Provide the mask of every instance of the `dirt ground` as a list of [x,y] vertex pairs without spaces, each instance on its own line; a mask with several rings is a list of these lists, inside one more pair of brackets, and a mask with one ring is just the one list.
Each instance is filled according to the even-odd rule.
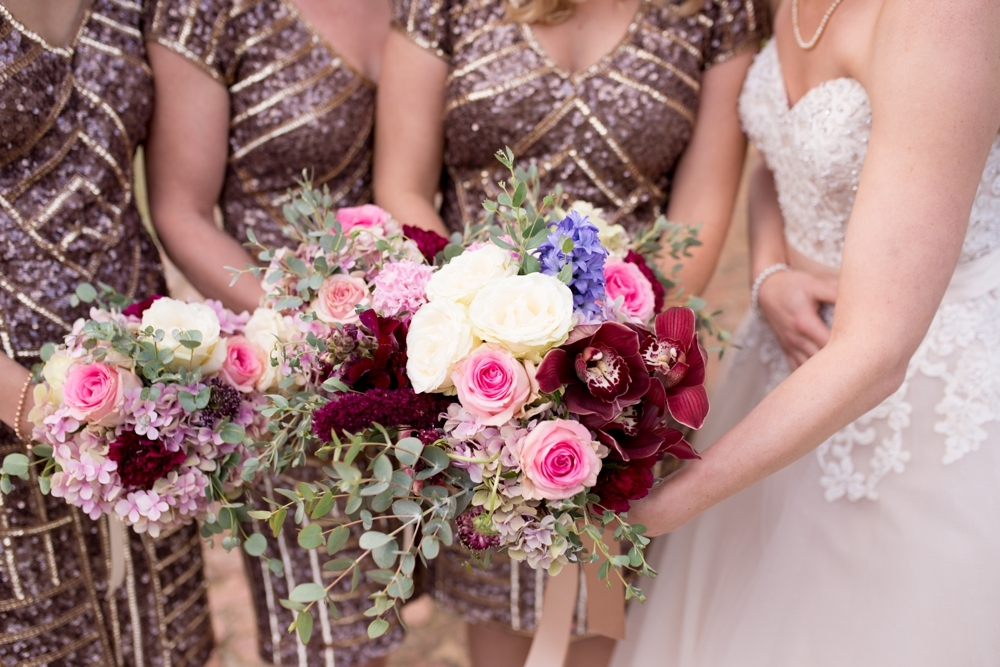
[[[242,559],[237,552],[228,554],[217,544],[214,549],[206,549],[207,573],[213,621],[218,647],[210,667],[267,667],[256,656],[256,631],[252,606],[244,578]],[[420,622],[412,621],[411,630],[403,646],[389,658],[389,667],[468,667],[465,624],[462,620],[434,606],[430,600],[422,599],[415,610]],[[745,211],[745,192],[742,192],[720,262],[704,297],[712,308],[721,310],[720,323],[730,331],[734,331],[747,308],[749,297]],[[177,271],[168,268],[171,291],[181,297],[194,293]],[[709,384],[717,377],[720,364],[717,356],[712,356],[709,366]]]

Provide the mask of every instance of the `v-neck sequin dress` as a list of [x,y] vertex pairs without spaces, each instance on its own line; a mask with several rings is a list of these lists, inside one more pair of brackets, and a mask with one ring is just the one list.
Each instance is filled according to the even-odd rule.
[[[672,3],[643,0],[620,42],[593,66],[574,74],[555,64],[538,43],[529,27],[507,19],[504,0],[395,0],[394,28],[421,47],[448,62],[444,123],[445,133],[442,219],[454,231],[483,215],[482,200],[497,195],[497,182],[504,179],[504,168],[494,158],[494,151],[509,145],[522,166],[530,162],[538,167],[543,190],[561,184],[571,199],[581,199],[603,209],[608,220],[630,227],[651,222],[667,208],[673,172],[691,138],[698,111],[702,77],[707,68],[758,47],[768,29],[765,3],[759,0],[705,0],[699,12],[682,17]],[[545,575],[499,557],[487,571],[465,569],[466,555],[457,549],[446,550],[435,566],[435,598],[471,621],[500,624],[518,631],[533,631],[541,611]],[[586,634],[585,605],[579,605],[573,632]]]
[[[336,208],[370,203],[375,99],[375,85],[347,63],[328,41],[300,14],[290,0],[157,0],[147,38],[185,57],[228,90],[230,103],[229,159],[220,203],[225,231],[245,243],[249,229],[266,245],[286,245],[281,229],[283,207],[306,169],[316,186],[328,186]],[[363,614],[377,585],[367,581],[351,594],[349,577],[330,594],[340,616],[335,619],[324,604],[318,607],[312,640],[305,646],[286,630],[295,616],[279,604],[298,583],[313,582],[325,585],[339,574],[321,567],[329,557],[299,548],[296,535],[301,528],[289,519],[277,538],[259,521],[257,529],[268,541],[266,556],[284,563],[282,574],[270,573],[263,559],[246,557],[245,562],[256,607],[260,658],[277,665],[305,667],[352,667],[387,654],[402,642],[402,629],[393,617],[389,632],[375,640],[367,638],[368,619]],[[267,508],[261,497],[275,497],[274,488],[294,488],[300,480],[315,480],[323,474],[315,466],[262,480],[255,501],[262,510]],[[354,536],[342,556],[352,554],[359,534]]]
[[[0,343],[4,353],[27,367],[39,361],[40,347],[61,340],[76,319],[87,315],[88,307],[71,305],[70,298],[79,282],[102,282],[136,298],[165,291],[158,254],[140,219],[133,197],[133,152],[144,139],[153,101],[153,87],[142,34],[144,8],[132,0],[88,0],[81,25],[70,46],[58,49],[24,27],[0,4]],[[155,538],[129,532],[129,548],[124,551],[127,578],[114,595],[107,597],[112,545],[107,520],[94,521],[62,500],[41,494],[35,478],[26,483],[15,479],[12,494],[0,497],[0,666],[198,667],[207,661],[213,642],[203,571],[201,539],[195,525]],[[0,456],[25,449],[10,429],[0,425]]]

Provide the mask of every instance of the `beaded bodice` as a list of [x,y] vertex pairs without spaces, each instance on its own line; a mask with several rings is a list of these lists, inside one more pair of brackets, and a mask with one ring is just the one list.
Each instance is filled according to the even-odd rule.
[[133,157],[136,146],[144,140],[152,106],[152,83],[142,35],[143,7],[129,0],[94,0],[87,6],[79,30],[67,48],[56,48],[24,27],[0,4],[0,267],[0,342],[3,352],[27,365],[36,359],[41,345],[62,339],[75,319],[86,314],[87,306],[72,307],[69,300],[78,284],[103,282],[128,295],[143,295],[162,290],[158,255],[141,222],[133,197]]
[[[811,90],[793,107],[789,108],[776,45],[772,40],[762,51],[749,72],[740,101],[740,114],[747,133],[763,154],[775,178],[788,244],[806,256],[832,267],[839,267],[848,223],[867,149],[871,128],[871,109],[868,94],[859,82],[848,77],[831,80]],[[985,255],[1000,247],[1000,139],[999,135],[991,151],[976,198],[963,248],[961,261],[966,262]]]
[[296,9],[292,0],[156,0],[148,38],[189,59],[228,90],[230,102],[229,160],[221,203],[226,230],[238,240],[245,241],[249,227],[264,244],[286,244],[280,230],[283,219],[282,208],[306,170],[316,186],[329,186],[335,206],[351,206],[370,202],[375,86],[347,62]]
[[610,219],[629,225],[650,222],[664,210],[669,194],[672,173],[689,141],[697,112],[703,72],[747,49],[755,49],[767,27],[764,5],[756,0],[705,0],[702,9],[692,16],[680,16],[672,3],[644,0],[619,44],[590,68],[573,74],[554,63],[536,41],[530,26],[514,23],[506,17],[504,0],[395,0],[394,27],[420,46],[449,61],[445,106],[445,144],[442,218],[453,230],[482,216],[482,200],[497,195],[496,183],[504,178],[503,168],[493,157],[495,151],[508,145],[521,161],[537,165],[544,190],[560,183],[572,198],[586,200],[603,209]]

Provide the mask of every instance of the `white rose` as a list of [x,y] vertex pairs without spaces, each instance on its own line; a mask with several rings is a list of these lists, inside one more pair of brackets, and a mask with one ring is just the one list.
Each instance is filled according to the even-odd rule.
[[498,343],[512,352],[515,356],[538,362],[545,351],[564,342],[567,338],[573,323],[573,297],[569,288],[557,278],[538,273],[509,277],[494,281],[481,290],[470,305],[469,314],[475,334],[484,341]]
[[473,334],[466,307],[452,301],[436,301],[425,305],[416,312],[411,321],[407,337],[407,374],[416,393],[425,393],[445,390],[453,386],[451,375],[455,363],[467,356],[480,343]]
[[[226,342],[221,337],[221,327],[216,311],[202,303],[188,303],[169,298],[162,298],[157,300],[143,313],[141,325],[143,329],[149,327],[164,331],[164,339],[156,345],[160,347],[174,351],[174,359],[168,366],[174,370],[181,368],[193,369],[199,366],[206,375],[214,373],[220,369],[226,353]],[[184,331],[198,331],[201,335],[201,342],[193,349],[182,346],[175,336]]]
[[257,308],[244,327],[244,336],[257,350],[261,358],[263,369],[255,387],[259,392],[266,392],[276,388],[281,380],[281,367],[271,365],[271,354],[278,344],[293,342],[299,338],[298,331],[292,319],[284,316],[271,308]]
[[479,291],[489,282],[503,277],[516,275],[519,267],[510,252],[490,243],[480,248],[467,251],[452,260],[433,275],[427,285],[426,290],[428,301],[446,300],[461,303],[468,306]]
[[629,240],[627,232],[624,227],[618,224],[610,224],[603,218],[603,209],[597,208],[585,201],[576,201],[569,208],[588,218],[598,229],[598,236],[602,244],[612,255],[623,258],[627,254]]
[[42,369],[42,377],[49,384],[51,400],[56,403],[62,403],[62,387],[67,373],[74,360],[67,349],[58,349],[45,363]]

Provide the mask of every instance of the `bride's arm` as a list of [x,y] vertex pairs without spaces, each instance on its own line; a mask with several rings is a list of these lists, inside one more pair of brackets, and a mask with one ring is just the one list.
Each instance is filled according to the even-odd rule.
[[873,124],[870,145],[848,231],[843,258],[838,306],[830,343],[798,369],[740,423],[706,451],[702,460],[690,465],[634,505],[629,519],[648,526],[652,535],[672,531],[706,509],[797,460],[841,428],[880,403],[901,385],[908,362],[924,337],[956,267],[976,191],[990,147],[1000,125],[1000,4],[992,0],[886,0],[876,28],[867,79],[872,105]]

